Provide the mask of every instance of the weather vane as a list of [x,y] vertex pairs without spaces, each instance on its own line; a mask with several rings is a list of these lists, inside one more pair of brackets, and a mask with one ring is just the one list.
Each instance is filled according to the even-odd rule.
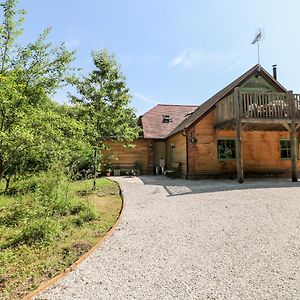
[[260,64],[260,51],[259,42],[263,40],[264,40],[265,35],[264,33],[264,29],[262,28],[258,28],[256,32],[255,38],[254,39],[252,43],[253,45],[256,44],[257,44],[257,50],[258,60],[258,64]]

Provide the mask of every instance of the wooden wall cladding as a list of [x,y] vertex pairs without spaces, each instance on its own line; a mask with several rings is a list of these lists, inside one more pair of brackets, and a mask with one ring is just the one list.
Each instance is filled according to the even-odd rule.
[[141,163],[142,169],[141,171],[143,175],[147,173],[148,163],[148,141],[144,139],[138,139],[134,141],[129,144],[135,145],[133,146],[135,147],[131,148],[124,147],[124,142],[117,142],[112,140],[107,142],[111,149],[110,151],[104,151],[104,156],[107,156],[108,154],[112,155],[112,154],[117,158],[112,160],[112,163],[121,164],[130,164],[134,165],[135,162],[138,161]]
[[[242,131],[242,147],[245,175],[258,174],[265,175],[288,174],[291,172],[291,160],[280,159],[280,139],[289,139],[289,131]],[[221,130],[215,131],[214,126],[214,113],[212,110],[194,126],[195,135],[197,142],[194,147],[195,157],[189,158],[189,168],[191,177],[202,177],[206,175],[225,175],[236,176],[236,160],[217,160],[217,139],[228,138],[235,139],[237,133],[233,130]],[[300,160],[297,161],[298,170],[300,170]]]
[[[172,162],[178,162],[181,164],[182,170],[182,176],[183,178],[186,174],[187,170],[186,157],[186,138],[182,133],[178,133],[178,134],[173,136],[168,139],[167,144],[167,167],[170,168]],[[171,144],[173,144],[175,148],[171,149]],[[169,153],[173,150],[173,154]]]

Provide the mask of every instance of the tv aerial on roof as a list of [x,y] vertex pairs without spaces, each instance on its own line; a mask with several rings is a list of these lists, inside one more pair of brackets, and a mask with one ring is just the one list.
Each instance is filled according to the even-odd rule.
[[260,49],[259,45],[260,41],[264,40],[265,38],[265,32],[263,28],[258,28],[256,31],[255,37],[252,43],[252,45],[257,44],[257,50],[258,60],[258,64],[260,64]]

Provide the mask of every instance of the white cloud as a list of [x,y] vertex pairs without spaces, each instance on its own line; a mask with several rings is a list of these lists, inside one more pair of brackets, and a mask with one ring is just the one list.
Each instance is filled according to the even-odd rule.
[[147,96],[142,94],[138,92],[133,92],[132,94],[134,98],[136,98],[144,102],[151,103],[151,104],[155,104],[159,103],[154,99],[155,98],[151,96]]
[[199,50],[189,49],[185,49],[187,50],[182,51],[179,55],[172,59],[169,65],[169,67],[181,66],[188,69],[205,61],[206,58],[212,56],[209,54],[204,54],[203,51]]
[[216,64],[224,63],[224,60],[228,60],[228,57],[232,55],[230,54],[219,53],[213,52],[208,52],[207,50],[199,49],[184,49],[179,55],[172,59],[170,63],[169,62],[169,67],[172,67],[181,66],[184,68],[191,68],[197,65],[202,64],[213,64],[218,63]]
[[180,65],[181,65],[185,68],[190,68],[194,65],[198,63],[201,59],[201,55],[193,50],[183,50],[178,56],[171,60],[170,65],[168,66],[173,67]]

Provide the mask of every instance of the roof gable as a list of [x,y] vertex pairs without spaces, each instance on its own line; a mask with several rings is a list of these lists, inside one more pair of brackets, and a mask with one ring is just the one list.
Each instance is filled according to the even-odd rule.
[[276,80],[259,64],[257,64],[243,74],[224,88],[218,92],[206,101],[199,106],[193,113],[173,130],[169,135],[170,136],[182,131],[191,126],[196,122],[208,111],[213,107],[221,100],[231,93],[236,87],[240,87],[248,81],[251,77],[255,76],[259,77],[260,76],[270,85],[278,92],[287,92],[287,90]]
[[254,75],[254,76],[251,77],[242,85],[240,87],[241,92],[277,92],[277,91],[276,87],[275,87],[266,80],[263,77]]

